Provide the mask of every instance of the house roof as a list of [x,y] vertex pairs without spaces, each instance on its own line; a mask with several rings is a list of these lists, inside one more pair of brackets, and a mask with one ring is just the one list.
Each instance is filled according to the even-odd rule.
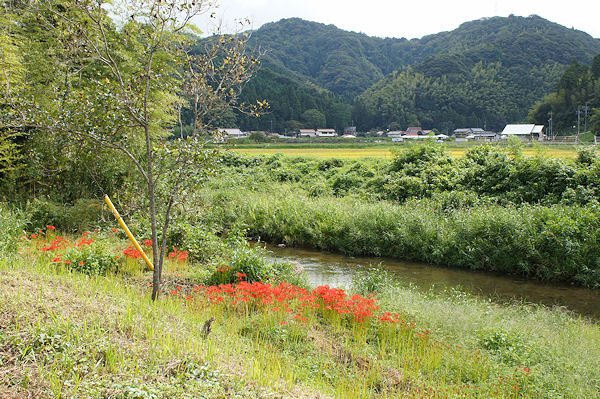
[[469,133],[470,131],[470,129],[468,128],[458,128],[460,129],[456,129],[452,132],[457,133]]
[[509,124],[505,126],[505,127],[502,133],[504,135],[529,135],[534,133],[538,134],[541,133],[544,127],[543,125],[525,124]]
[[317,129],[318,132],[331,133],[335,133],[335,129]]
[[418,132],[422,131],[422,128],[420,127],[408,127],[406,131],[406,134],[418,134]]
[[300,133],[310,133],[315,134],[316,132],[315,130],[311,129],[299,129]]
[[217,130],[220,132],[231,136],[236,135],[244,135],[244,134],[240,129],[236,128],[221,128]]

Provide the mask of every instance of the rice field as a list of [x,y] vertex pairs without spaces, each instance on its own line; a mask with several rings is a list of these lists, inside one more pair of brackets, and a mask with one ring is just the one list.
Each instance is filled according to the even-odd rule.
[[[232,151],[251,155],[270,155],[278,153],[293,157],[298,156],[305,157],[328,158],[343,158],[347,159],[366,158],[371,157],[388,159],[393,157],[392,149],[398,149],[402,150],[410,147],[401,145],[395,146],[388,145],[374,146],[366,146],[362,148],[355,148],[340,147],[333,145],[326,147],[317,147],[297,146],[292,145],[284,147],[279,146],[273,147],[266,146],[256,147],[231,148]],[[523,148],[523,154],[529,156],[539,155],[549,158],[573,159],[577,156],[576,147],[572,146],[533,146]],[[473,145],[463,146],[451,145],[446,147],[446,151],[454,157],[462,157]]]

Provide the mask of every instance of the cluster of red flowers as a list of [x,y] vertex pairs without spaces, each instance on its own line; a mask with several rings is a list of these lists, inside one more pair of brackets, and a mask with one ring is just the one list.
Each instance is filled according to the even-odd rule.
[[87,234],[83,233],[84,237],[82,237],[76,245],[79,248],[83,247],[85,245],[89,245],[93,243],[94,241],[91,239],[86,238],[87,236]]
[[[40,251],[51,251],[59,249],[65,249],[68,244],[68,242],[65,238],[61,236],[57,236],[53,241],[49,243],[50,245],[45,246],[41,248],[40,247]],[[33,235],[32,233],[32,237],[33,239]]]
[[141,253],[131,246],[128,246],[123,252],[124,255],[129,258],[133,258],[136,259],[141,257],[142,256]]
[[168,259],[172,260],[176,260],[181,262],[185,262],[188,258],[188,251],[180,251],[176,249],[178,248],[173,248],[173,251],[169,252],[168,257]]
[[[374,314],[379,308],[376,298],[357,295],[349,296],[341,289],[331,288],[327,285],[318,287],[312,291],[284,282],[274,285],[267,283],[241,281],[235,284],[223,284],[216,286],[196,286],[194,290],[203,292],[208,302],[215,304],[222,303],[234,305],[245,304],[265,307],[272,311],[293,314],[294,319],[301,321],[308,321],[309,309],[317,309],[324,314],[331,314],[348,315],[355,321],[362,323],[369,319],[375,318],[381,322],[397,323],[404,322],[398,314],[386,313],[380,315]],[[243,273],[236,273],[239,279],[247,276]],[[171,294],[179,294],[178,290]]]
[[52,262],[59,263],[71,264],[72,262],[68,260],[62,259],[62,254],[58,254],[57,256],[52,259]]

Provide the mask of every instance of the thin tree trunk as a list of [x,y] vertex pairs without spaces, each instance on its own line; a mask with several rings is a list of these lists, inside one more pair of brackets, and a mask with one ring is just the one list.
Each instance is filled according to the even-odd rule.
[[148,187],[148,191],[150,212],[152,236],[152,240],[153,244],[152,248],[154,269],[153,272],[153,279],[152,300],[156,300],[158,297],[160,292],[161,278],[161,271],[159,265],[160,262],[158,248],[157,222],[155,193],[154,186],[152,156],[152,152],[149,128],[148,124],[144,125],[146,140],[147,165]]

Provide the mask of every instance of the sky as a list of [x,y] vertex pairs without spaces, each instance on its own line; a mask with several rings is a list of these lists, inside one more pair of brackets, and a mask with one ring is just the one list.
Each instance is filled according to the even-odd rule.
[[293,17],[334,25],[341,29],[364,33],[370,36],[403,38],[420,38],[426,35],[452,30],[458,27],[461,23],[486,17],[515,15],[520,16],[528,16],[534,14],[567,27],[584,31],[596,38],[600,38],[600,0],[586,0],[557,1],[545,0],[370,0],[366,1],[350,0],[217,0],[216,20],[229,31],[235,30],[235,20],[248,18],[251,22],[251,27],[256,30],[265,23]]

